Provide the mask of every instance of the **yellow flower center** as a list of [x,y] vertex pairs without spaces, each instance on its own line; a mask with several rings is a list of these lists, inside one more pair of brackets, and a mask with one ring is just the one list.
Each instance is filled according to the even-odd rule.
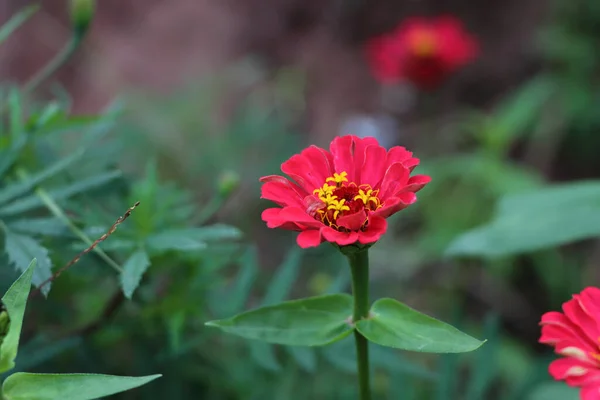
[[410,45],[412,50],[415,55],[422,57],[426,57],[434,55],[437,49],[437,42],[435,34],[429,30],[423,29],[413,33],[410,41]]
[[[349,182],[346,170],[327,178],[323,186],[314,190],[313,193],[320,201],[321,205],[313,211],[317,211],[312,215],[316,218],[320,220],[325,224],[339,230],[345,230],[337,225],[337,219],[342,216],[359,212],[363,210],[367,213],[377,210],[382,206],[381,200],[378,198],[379,190],[373,190],[371,186],[367,184],[359,185],[353,182]],[[362,229],[366,228],[366,224],[367,220],[364,221]]]

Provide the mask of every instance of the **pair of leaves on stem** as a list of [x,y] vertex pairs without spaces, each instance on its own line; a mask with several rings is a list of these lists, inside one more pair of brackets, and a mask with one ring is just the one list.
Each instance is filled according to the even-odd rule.
[[207,325],[217,327],[226,332],[250,339],[259,340],[275,344],[295,346],[323,346],[343,339],[356,329],[371,342],[384,346],[411,351],[438,353],[459,353],[473,351],[484,343],[447,324],[419,312],[395,300],[387,298],[376,300],[371,309],[371,316],[353,324],[351,320],[353,305],[353,297],[346,294],[334,294],[289,301],[249,311],[227,319],[208,322]]
[[[92,400],[138,387],[160,377],[160,375],[137,377],[116,376],[92,374],[36,374],[19,372],[11,375],[3,382],[1,396],[5,400],[59,400],[63,399],[76,400]],[[5,334],[0,340],[0,374],[7,372],[15,367],[15,359],[17,355],[24,314],[28,297],[30,292],[31,283],[36,261],[34,260],[20,277],[13,284],[2,298],[5,310],[0,311],[0,329],[5,328],[6,332],[0,332]],[[4,314],[6,320],[2,319]],[[8,323],[3,325],[3,321]]]

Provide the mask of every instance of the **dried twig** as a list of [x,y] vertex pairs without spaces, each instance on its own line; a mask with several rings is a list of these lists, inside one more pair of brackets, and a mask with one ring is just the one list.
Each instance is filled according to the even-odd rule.
[[92,251],[102,242],[115,232],[118,226],[122,223],[130,216],[133,211],[141,202],[138,201],[131,207],[120,217],[119,217],[106,233],[96,240],[87,248],[81,252],[70,261],[64,266],[60,269],[52,276],[45,281],[40,284],[36,290],[31,293],[29,297],[30,299],[36,295],[41,292],[42,288],[46,285],[52,282],[68,269],[78,262],[83,256]]

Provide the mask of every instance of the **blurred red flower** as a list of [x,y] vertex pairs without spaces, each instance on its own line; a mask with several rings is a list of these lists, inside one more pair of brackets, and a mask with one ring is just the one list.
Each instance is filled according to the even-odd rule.
[[314,247],[325,241],[331,242],[340,246],[375,243],[387,230],[386,218],[414,203],[417,199],[415,194],[430,181],[430,177],[422,175],[410,176],[411,171],[419,164],[419,160],[403,147],[393,147],[388,151],[373,138],[361,138],[349,135],[335,138],[330,145],[330,151],[314,146],[309,147],[282,164],[281,170],[293,180],[275,175],[260,178],[262,185],[261,197],[277,203],[281,208],[268,208],[261,215],[269,228],[280,228],[298,231],[297,243],[301,248]]
[[370,40],[366,46],[367,57],[372,70],[376,78],[385,84],[398,82],[406,80],[423,89],[430,89],[438,85],[452,72],[475,58],[478,52],[478,47],[475,39],[464,30],[461,22],[456,18],[448,16],[431,19],[415,17],[405,20],[393,31]]
[[565,380],[568,385],[581,388],[580,396],[581,400],[600,400],[600,289],[593,287],[588,287],[568,301],[563,304],[563,312],[549,312],[543,315],[541,320],[542,332],[539,342],[553,346],[556,353],[565,357],[552,362],[549,367],[549,373],[556,380]]

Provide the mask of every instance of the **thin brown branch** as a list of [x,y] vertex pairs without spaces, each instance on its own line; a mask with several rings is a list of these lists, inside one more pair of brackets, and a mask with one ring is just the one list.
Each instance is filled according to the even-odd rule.
[[40,293],[43,287],[57,279],[60,275],[79,261],[83,256],[92,251],[102,242],[115,232],[118,226],[126,220],[131,214],[137,206],[141,203],[138,201],[131,207],[121,216],[116,220],[114,224],[110,227],[108,231],[95,241],[87,248],[81,252],[70,261],[64,266],[60,269],[52,276],[45,281],[40,284],[37,289],[30,294],[29,299]]

